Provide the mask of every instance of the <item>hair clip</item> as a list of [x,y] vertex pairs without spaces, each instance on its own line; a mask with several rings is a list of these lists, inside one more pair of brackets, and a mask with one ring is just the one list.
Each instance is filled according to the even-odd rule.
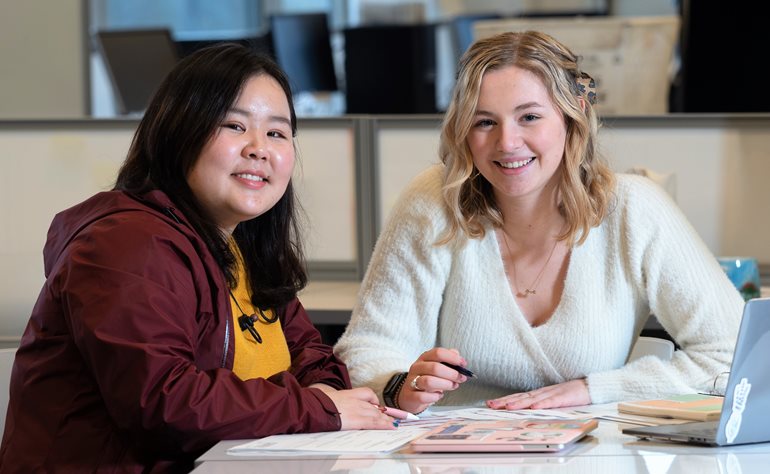
[[576,83],[579,90],[582,95],[588,100],[590,104],[595,105],[597,101],[596,86],[595,80],[591,76],[584,72],[580,72],[576,79]]

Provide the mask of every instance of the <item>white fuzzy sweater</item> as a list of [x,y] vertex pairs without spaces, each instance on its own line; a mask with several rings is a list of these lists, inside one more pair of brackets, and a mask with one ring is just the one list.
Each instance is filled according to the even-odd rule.
[[[371,386],[379,395],[393,373],[406,371],[421,353],[435,346],[457,348],[477,376],[443,397],[442,405],[472,405],[507,394],[586,377],[593,404],[636,398],[649,398],[709,389],[715,376],[729,368],[744,302],[692,227],[668,195],[645,177],[619,175],[615,204],[602,225],[591,230],[584,244],[573,248],[561,300],[552,317],[542,326],[532,328],[523,316],[510,289],[497,240],[491,227],[482,239],[460,239],[457,244],[438,246],[433,244],[446,228],[447,220],[440,194],[442,168],[436,165],[419,175],[402,194],[377,244],[348,327],[334,350],[348,365],[354,386]],[[631,348],[651,312],[682,348],[670,362],[646,356],[626,364]]]

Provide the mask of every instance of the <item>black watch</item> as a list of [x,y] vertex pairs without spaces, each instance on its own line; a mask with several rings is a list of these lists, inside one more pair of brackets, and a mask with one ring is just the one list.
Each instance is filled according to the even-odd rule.
[[395,408],[399,408],[397,400],[401,389],[405,382],[407,375],[407,371],[402,373],[398,373],[391,377],[391,378],[386,385],[383,391],[383,399],[386,406]]

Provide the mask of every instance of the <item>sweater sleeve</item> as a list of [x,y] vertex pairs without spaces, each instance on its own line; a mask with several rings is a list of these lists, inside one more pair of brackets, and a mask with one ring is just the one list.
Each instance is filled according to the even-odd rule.
[[347,329],[335,347],[335,352],[347,363],[353,386],[369,386],[381,397],[384,386],[394,373],[407,371],[421,353],[435,346],[439,313],[451,259],[450,245],[435,246],[445,229],[446,220],[441,199],[441,167],[432,167],[418,176],[402,194],[378,240]]
[[624,177],[619,182],[617,206],[609,219],[617,220],[623,240],[619,247],[619,257],[628,269],[629,279],[638,297],[646,300],[651,311],[681,348],[670,361],[662,361],[656,357],[643,357],[615,370],[590,374],[588,380],[592,403],[601,403],[639,397],[651,398],[711,389],[715,377],[729,369],[744,303],[740,295],[728,279],[707,247],[673,201],[653,183],[641,177]]

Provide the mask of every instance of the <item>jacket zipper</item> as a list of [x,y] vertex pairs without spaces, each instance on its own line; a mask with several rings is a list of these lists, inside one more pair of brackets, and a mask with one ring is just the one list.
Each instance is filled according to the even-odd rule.
[[[225,322],[226,325],[225,330],[224,342],[223,353],[220,365],[221,368],[226,368],[227,354],[228,354],[230,333],[230,319],[232,318],[227,318]],[[164,212],[170,217],[178,224],[182,224],[175,214],[175,208],[171,207],[164,207]]]
[[178,224],[182,224],[180,220],[177,217],[174,212],[176,208],[170,207],[164,207],[163,209],[166,214],[171,218]]
[[224,342],[224,349],[222,358],[221,363],[221,368],[226,368],[226,363],[229,346],[230,322],[231,318],[227,318],[226,323]]

